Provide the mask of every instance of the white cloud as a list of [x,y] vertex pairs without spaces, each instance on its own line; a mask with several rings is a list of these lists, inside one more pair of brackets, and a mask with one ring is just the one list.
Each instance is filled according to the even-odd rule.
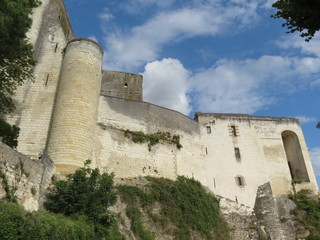
[[312,81],[310,84],[311,87],[320,86],[320,79],[319,79]]
[[257,12],[260,3],[266,1],[251,1],[235,0],[230,3],[226,3],[222,1],[210,0],[208,1],[198,1],[198,4],[186,4],[184,7],[168,11],[160,11],[142,24],[131,28],[130,31],[123,32],[119,29],[110,33],[110,31],[106,31],[106,50],[109,60],[105,65],[113,69],[131,71],[140,67],[147,63],[156,59],[164,46],[197,36],[210,35],[214,36],[223,34],[225,32],[233,32],[253,24],[258,17]]
[[320,59],[316,58],[293,58],[277,56],[263,56],[257,59],[249,59],[238,61],[226,59],[219,61],[212,67],[194,75],[191,80],[195,92],[192,99],[196,109],[194,109],[209,112],[231,112],[252,113],[269,105],[275,101],[279,96],[282,97],[300,90],[306,83],[306,77],[315,74],[319,75],[320,69],[314,66],[320,66]]
[[315,122],[317,121],[317,119],[313,117],[299,116],[298,116],[293,117],[299,119],[299,120],[301,124]]
[[156,61],[149,63],[145,66],[145,70],[142,74],[144,78],[143,84],[144,92],[144,100],[165,107],[178,111],[186,115],[190,114],[190,110],[189,101],[187,95],[188,85],[187,80],[188,82],[189,73],[178,60],[169,58],[170,59],[163,59],[160,61]]
[[115,17],[109,12],[111,11],[107,8],[104,8],[102,12],[103,13],[101,13],[97,16],[105,23],[109,22]]
[[[106,50],[104,61],[105,68],[124,71],[136,71],[145,65],[144,84],[145,100],[163,106],[175,109],[187,115],[190,111],[189,99],[192,100],[192,109],[210,112],[234,112],[253,113],[273,103],[279,98],[311,86],[317,86],[320,70],[320,40],[315,37],[314,42],[306,43],[299,37],[288,37],[275,44],[284,49],[290,49],[295,48],[310,57],[262,56],[256,59],[235,60],[229,59],[223,59],[216,62],[212,67],[192,74],[186,70],[178,60],[168,59],[157,61],[164,47],[196,36],[216,36],[240,30],[245,27],[257,24],[259,10],[269,8],[274,1],[270,0],[193,0],[185,1],[183,6],[179,8],[172,7],[170,11],[165,6],[173,6],[176,0],[166,0],[163,6],[159,6],[161,1],[149,0],[135,0],[145,7],[155,6],[159,10],[143,23],[127,29],[114,27],[109,29],[113,22],[106,24],[105,34]],[[107,15],[111,13],[106,8],[107,17],[100,16],[107,22],[113,19]],[[134,0],[129,0],[129,6],[134,7]],[[193,84],[185,86],[187,81]],[[187,92],[190,96],[188,100]]]
[[314,37],[311,41],[307,42],[297,34],[293,34],[291,35],[287,35],[280,40],[275,42],[278,47],[285,49],[295,48],[300,50],[302,54],[307,54],[314,55],[318,57],[320,57],[320,36],[319,34]]
[[311,148],[309,151],[312,162],[313,167],[315,172],[316,177],[320,177],[320,147],[314,147],[316,148]]

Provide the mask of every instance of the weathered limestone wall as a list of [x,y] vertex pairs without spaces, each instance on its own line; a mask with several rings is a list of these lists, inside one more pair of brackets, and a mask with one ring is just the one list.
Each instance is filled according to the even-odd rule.
[[259,232],[259,226],[257,225],[255,216],[253,212],[253,208],[248,207],[225,198],[219,198],[219,204],[221,212],[223,217],[226,221],[231,231],[231,235],[233,240],[256,240],[261,239]]
[[65,52],[57,94],[50,132],[47,151],[50,156],[55,163],[58,172],[63,173],[73,172],[77,167],[82,167],[85,160],[94,158],[93,154],[95,134],[95,130],[97,119],[97,110],[100,92],[102,59],[103,52],[100,46],[94,41],[87,39],[74,39],[68,43]]
[[37,64],[34,70],[35,81],[28,81],[23,86],[19,87],[14,98],[17,102],[17,108],[15,112],[6,117],[9,123],[14,124],[20,127],[20,130],[18,150],[34,159],[38,159],[38,155],[42,153],[46,143],[51,116],[58,82],[63,54],[63,50],[66,44],[67,40],[73,36],[71,27],[69,23],[62,0],[44,0],[40,6],[34,10],[32,27],[27,34],[30,41],[34,46],[36,60]]
[[[302,152],[308,171],[310,182],[303,184],[314,191],[317,191],[317,186],[308,153],[300,126],[296,119],[285,118],[257,117],[241,114],[204,114],[198,113],[198,120],[203,127],[202,136],[203,143],[207,153],[206,158],[206,167],[208,179],[208,186],[214,193],[239,202],[248,206],[253,207],[257,189],[261,185],[267,182],[271,183],[273,193],[277,195],[280,194],[286,194],[292,190],[291,183],[291,177],[287,159],[281,135],[283,131],[288,130],[294,132],[297,136],[301,146]],[[239,148],[240,158],[235,155],[235,148]],[[210,127],[212,133],[207,133],[207,127]],[[232,130],[233,126],[235,131],[236,136],[233,136]],[[239,184],[239,176],[241,179],[241,184]]]
[[270,183],[266,183],[258,188],[256,201],[254,208],[255,213],[257,222],[262,236],[272,240],[288,240],[297,239],[297,236],[307,235],[306,230],[302,228],[297,228],[296,223],[293,219],[292,215],[290,214],[291,210],[295,209],[296,207],[295,203],[288,199],[287,195],[277,196],[273,195]]
[[114,71],[103,71],[102,79],[101,94],[107,96],[122,98],[133,100],[142,101],[143,96],[142,91],[142,75],[130,73]]
[[[4,144],[0,141],[0,170],[5,176],[9,184],[10,188],[16,187],[15,195],[16,195],[18,203],[22,204],[27,210],[33,211],[38,210],[42,203],[43,203],[44,193],[50,182],[55,169],[53,163],[49,157],[45,156],[39,161],[34,161],[22,154]],[[5,193],[4,189],[3,184],[0,184],[0,198],[4,197],[6,193]],[[4,180],[0,178],[0,183]]]
[[[184,175],[189,177],[193,177],[205,183],[204,166],[204,152],[201,144],[199,124],[187,117],[177,112],[148,103],[129,100],[111,97],[101,96],[100,99],[99,109],[97,149],[97,163],[99,167],[105,171],[116,172],[116,177],[125,178],[129,178],[149,175],[159,177],[165,177],[173,179],[179,175]],[[179,135],[182,146],[180,150],[174,145],[162,142],[152,147],[150,152],[146,143],[142,144],[136,143],[124,136],[124,130],[141,131],[147,134],[160,132],[169,132],[173,135]]]

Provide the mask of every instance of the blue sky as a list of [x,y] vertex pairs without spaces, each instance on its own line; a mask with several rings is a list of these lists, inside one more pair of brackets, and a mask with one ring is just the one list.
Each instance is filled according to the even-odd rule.
[[104,49],[104,69],[141,73],[144,77],[144,100],[179,111],[191,117],[196,111],[209,112],[247,113],[260,116],[273,116],[296,117],[300,119],[317,177],[320,184],[320,129],[315,128],[317,121],[320,121],[320,38],[318,33],[308,44],[297,34],[286,34],[286,29],[281,27],[282,20],[269,17],[276,11],[271,7],[273,0],[148,0],[65,0],[72,25],[76,36],[96,39]]

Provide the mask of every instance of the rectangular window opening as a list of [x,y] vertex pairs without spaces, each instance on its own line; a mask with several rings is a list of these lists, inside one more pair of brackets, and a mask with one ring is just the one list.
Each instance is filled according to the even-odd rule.
[[54,52],[57,52],[58,44],[59,43],[56,43]]
[[235,126],[231,126],[231,132],[232,136],[236,137],[237,136],[236,127]]
[[208,150],[206,146],[205,151],[206,149],[206,156],[208,154]]
[[207,134],[211,134],[211,126],[206,126]]
[[245,186],[245,181],[244,177],[240,176],[236,176],[238,177],[235,177],[235,179],[237,186]]
[[239,160],[241,159],[240,150],[239,148],[234,148],[235,154],[236,159]]

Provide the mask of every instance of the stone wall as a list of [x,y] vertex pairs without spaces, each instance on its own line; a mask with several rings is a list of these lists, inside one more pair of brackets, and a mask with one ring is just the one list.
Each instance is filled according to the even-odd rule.
[[[48,156],[42,156],[40,160],[36,161],[33,160],[0,142],[0,171],[4,173],[5,177],[8,182],[10,189],[16,188],[15,195],[17,198],[18,203],[22,204],[24,208],[30,211],[34,211],[39,209],[43,203],[45,190],[48,186],[51,181],[51,178],[55,170],[54,164]],[[1,184],[0,187],[0,198],[4,197],[6,193],[4,189],[3,179],[0,179]]]
[[[179,175],[184,175],[189,177],[193,177],[204,183],[206,179],[204,173],[204,151],[200,139],[200,127],[198,123],[178,112],[164,108],[148,103],[110,97],[101,96],[99,107],[97,150],[96,148],[97,165],[106,171],[111,171],[116,173],[116,177],[129,178],[148,175],[161,177],[174,178]],[[148,134],[159,132],[168,132],[172,135],[179,135],[182,146],[180,150],[174,145],[165,142],[161,142],[152,147],[150,152],[146,143],[141,144],[132,142],[129,138],[125,137],[125,130],[138,131]]]
[[273,193],[276,195],[286,194],[292,190],[291,182],[292,180],[282,137],[282,133],[288,130],[296,135],[300,143],[304,162],[307,167],[310,181],[303,184],[314,191],[318,190],[304,138],[298,120],[290,118],[258,117],[244,114],[214,114],[198,113],[197,121],[203,126],[202,137],[203,144],[206,150],[206,167],[208,179],[208,187],[214,193],[247,205],[253,207],[257,189],[261,185],[267,182],[271,183]]
[[41,5],[33,11],[33,24],[27,35],[31,43],[34,45],[35,57],[37,64],[34,70],[34,80],[29,80],[22,86],[18,88],[14,97],[16,101],[17,110],[8,116],[7,120],[12,124],[19,126],[20,130],[18,150],[36,160],[39,154],[43,153],[47,139],[52,111],[54,103],[56,91],[60,73],[61,64],[63,56],[63,51],[67,42],[73,35],[62,0],[43,0]]
[[143,97],[142,84],[142,75],[138,74],[129,73],[116,71],[103,71],[101,89],[101,95],[116,97],[128,99],[133,100],[142,101]]
[[285,240],[300,239],[304,239],[309,235],[308,231],[302,225],[295,221],[290,211],[296,208],[295,203],[289,199],[288,199],[287,195],[281,195],[275,196],[273,195],[270,183],[266,183],[258,188],[257,196],[254,209],[258,226],[262,236],[270,238],[272,240]]
[[63,173],[72,173],[75,169],[83,166],[83,162],[88,159],[93,159],[93,155],[98,103],[100,94],[102,60],[103,50],[95,41],[87,39],[74,39],[68,43],[65,51],[54,110],[47,149],[49,155],[55,163],[58,172]]

